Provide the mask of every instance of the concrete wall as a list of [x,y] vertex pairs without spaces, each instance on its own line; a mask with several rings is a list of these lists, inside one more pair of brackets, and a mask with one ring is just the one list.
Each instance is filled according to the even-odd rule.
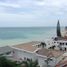
[[31,59],[36,60],[37,58],[40,66],[41,67],[43,67],[45,64],[44,59],[46,59],[39,56],[35,53],[30,53],[25,51],[14,49],[14,54],[16,58],[20,58],[24,59],[25,57]]
[[25,57],[28,58],[36,60],[35,59],[37,58],[35,54],[24,51],[19,50],[15,49],[14,48],[15,56],[15,57],[24,59]]
[[44,60],[46,59],[44,58],[43,58],[39,56],[38,55],[38,60],[40,67],[44,67],[46,64]]

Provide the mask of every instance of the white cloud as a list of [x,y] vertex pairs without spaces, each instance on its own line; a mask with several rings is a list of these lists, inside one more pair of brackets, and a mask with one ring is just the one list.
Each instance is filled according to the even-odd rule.
[[43,1],[39,0],[35,0],[35,4],[40,6],[41,5],[45,7],[50,7],[61,8],[65,6],[67,6],[67,0],[41,0]]
[[[59,15],[67,14],[66,12],[67,10],[67,0],[35,0],[35,3],[33,3],[37,6],[36,7],[35,11],[39,11],[41,13],[42,11],[44,15],[47,11],[48,14],[54,13],[52,14]],[[49,14],[49,16],[50,16],[50,15]]]
[[20,5],[16,4],[8,3],[0,2],[0,6],[7,7],[19,8],[20,8]]
[[[63,17],[61,18],[65,17],[63,18],[67,17],[66,14],[67,16],[67,11],[66,13],[67,9],[67,0],[5,0],[4,2],[0,2],[0,17],[1,17],[0,21],[5,22],[5,21],[10,24],[9,22],[11,21],[15,23],[12,24],[16,23],[14,24],[18,23],[16,24],[22,24],[29,23],[32,24],[30,23],[35,22],[37,24],[42,23],[42,25],[46,22],[55,22],[53,21],[57,20],[58,17]],[[1,19],[3,18],[6,20]],[[2,11],[3,14],[1,14]],[[9,13],[11,14],[8,14]]]

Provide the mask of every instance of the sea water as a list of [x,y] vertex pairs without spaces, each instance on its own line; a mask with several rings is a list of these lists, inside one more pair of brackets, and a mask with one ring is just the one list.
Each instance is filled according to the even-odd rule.
[[43,40],[51,38],[55,36],[56,36],[56,28],[54,27],[4,27],[0,28],[0,47],[3,46],[10,45],[8,46],[15,45],[27,42],[34,41],[45,41]]

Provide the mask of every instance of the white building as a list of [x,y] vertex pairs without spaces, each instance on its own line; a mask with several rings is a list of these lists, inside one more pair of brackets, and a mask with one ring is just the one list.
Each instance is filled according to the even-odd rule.
[[[34,60],[38,59],[38,60],[40,67],[45,67],[46,64],[45,61],[49,56],[52,60],[53,61],[50,61],[49,65],[52,67],[53,67],[58,63],[56,62],[57,60],[55,59],[63,54],[63,52],[56,50],[49,50],[47,49],[42,47],[38,47],[37,44],[38,44],[39,46],[40,42],[34,41],[32,42],[31,42],[23,44],[18,45],[11,47],[14,51],[14,57],[20,60],[23,60],[25,58],[33,59]],[[60,61],[59,59],[58,62]]]

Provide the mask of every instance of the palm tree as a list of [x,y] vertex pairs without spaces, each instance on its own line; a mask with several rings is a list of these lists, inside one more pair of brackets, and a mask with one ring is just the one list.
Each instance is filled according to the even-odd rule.
[[54,50],[56,46],[54,46],[56,45],[52,46],[53,51]]
[[15,61],[9,60],[5,57],[4,56],[0,56],[0,67],[40,67],[38,64],[38,60],[33,61],[32,59],[23,60],[23,61],[18,63]]
[[40,44],[42,47],[43,49],[46,45],[46,43],[42,42]]
[[53,49],[54,50],[56,46],[54,45],[48,48],[49,49]]
[[40,67],[38,64],[38,60],[33,61],[32,59],[29,59],[22,61],[21,65],[22,63],[22,67]]
[[58,19],[57,28],[57,36],[60,37],[61,37],[60,25],[59,21]]
[[52,61],[52,59],[48,57],[45,61],[45,62],[47,65],[47,67],[50,67],[49,64],[50,61]]

